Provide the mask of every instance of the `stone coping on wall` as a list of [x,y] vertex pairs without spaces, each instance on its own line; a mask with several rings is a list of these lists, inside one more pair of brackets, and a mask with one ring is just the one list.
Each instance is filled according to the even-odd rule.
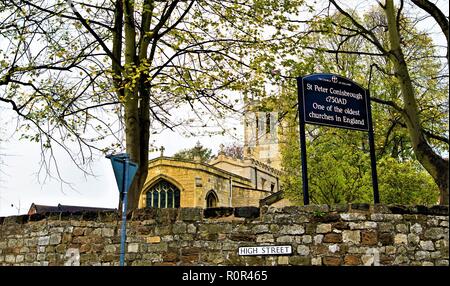
[[[449,206],[445,205],[438,205],[430,206],[416,205],[412,206],[404,205],[373,205],[362,203],[357,204],[321,205],[295,206],[289,206],[282,208],[278,208],[267,206],[259,207],[237,207],[233,208],[229,207],[211,208],[206,209],[198,208],[162,209],[151,208],[139,209],[128,213],[127,219],[132,221],[154,219],[158,222],[191,221],[200,221],[204,219],[220,219],[227,218],[246,219],[255,220],[266,214],[277,213],[295,214],[308,213],[312,214],[319,220],[325,220],[334,214],[345,213],[361,213],[372,214],[376,213],[387,214],[416,215],[448,216],[449,212]],[[62,212],[14,216],[0,217],[0,225],[13,224],[24,224],[28,222],[44,220],[71,220],[94,221],[115,221],[120,219],[119,211],[84,211],[82,212]]]
[[[351,204],[336,205],[315,205],[278,208],[265,206],[260,208],[254,207],[218,208],[140,209],[128,213],[127,236],[125,252],[125,265],[146,266],[198,266],[202,265],[259,266],[293,265],[298,266],[378,265],[382,266],[399,265],[448,266],[448,206],[418,206]],[[40,265],[44,266],[81,265],[119,265],[121,238],[121,217],[118,211],[98,211],[94,212],[66,212],[16,216],[0,218],[0,265]],[[258,250],[290,246],[290,251],[269,253]]]

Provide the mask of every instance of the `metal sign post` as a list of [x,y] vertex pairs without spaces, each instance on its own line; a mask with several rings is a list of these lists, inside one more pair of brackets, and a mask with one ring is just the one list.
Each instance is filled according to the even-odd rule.
[[304,114],[304,109],[299,107],[303,105],[303,101],[301,101],[303,97],[302,81],[301,78],[297,78],[298,95],[299,117],[300,137],[301,159],[302,175],[303,195],[303,199],[304,205],[309,205],[309,192],[307,172],[307,164],[306,147],[305,129]]
[[105,156],[111,160],[113,168],[120,195],[122,202],[122,216],[121,235],[120,258],[120,266],[124,266],[125,254],[126,230],[127,206],[127,198],[128,190],[138,169],[138,165],[135,163],[129,160],[129,155],[125,153],[123,154],[111,155]]
[[309,194],[307,172],[305,125],[306,123],[322,125],[368,132],[369,140],[374,198],[374,204],[380,203],[379,197],[374,146],[374,139],[369,91],[368,91],[349,79],[333,74],[313,74],[303,77],[297,77],[300,136],[301,157],[302,163],[303,197],[304,205],[309,204]]
[[122,208],[122,215],[121,236],[120,257],[120,266],[124,266],[125,247],[126,235],[126,228],[127,206],[127,200],[128,188],[126,187],[128,182],[128,172],[129,158],[125,156],[123,166],[123,185],[124,185],[123,189]]
[[368,122],[369,126],[368,134],[369,138],[369,144],[371,163],[372,181],[374,197],[374,201],[375,205],[380,203],[378,186],[376,163],[375,149],[374,142],[374,134],[372,122],[371,106],[370,101],[370,91],[367,91],[368,111],[368,115],[370,119]]

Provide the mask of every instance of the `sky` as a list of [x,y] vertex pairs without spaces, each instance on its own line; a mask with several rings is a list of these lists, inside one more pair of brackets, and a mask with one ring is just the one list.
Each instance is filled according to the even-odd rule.
[[[85,177],[61,152],[57,153],[61,170],[63,170],[62,177],[73,185],[71,187],[55,179],[42,182],[43,177],[37,175],[40,165],[40,146],[36,143],[18,140],[19,134],[14,134],[15,124],[15,114],[8,104],[0,103],[0,133],[2,137],[0,144],[0,216],[26,214],[32,203],[50,205],[55,205],[59,204],[113,208],[117,208],[119,201],[119,195],[110,161],[102,156],[97,158],[91,167],[96,176]],[[204,146],[212,149],[215,155],[219,149],[220,144],[232,143],[236,139],[227,134],[223,136],[206,137],[185,137],[179,133],[168,130],[156,135],[152,135],[151,140],[157,146],[164,146],[165,150],[164,155],[170,156],[181,149],[193,147],[198,140]],[[237,127],[237,138],[242,138],[243,128],[239,121],[235,118],[228,121],[228,127]],[[432,19],[424,22],[424,26],[436,30],[437,26]],[[444,12],[448,15],[448,3],[444,1],[438,1]],[[438,29],[434,37],[437,42],[443,41],[442,33]],[[149,158],[154,158],[160,155],[159,151],[150,153]],[[361,6],[360,2],[369,3],[366,1],[355,1]]]
[[[6,107],[0,104],[1,119],[0,124],[3,128],[3,134],[6,141],[0,143],[0,153],[5,154],[2,158],[3,163],[0,167],[0,216],[26,214],[31,204],[55,205],[59,204],[113,208],[117,208],[119,201],[119,195],[110,160],[100,155],[90,168],[96,173],[95,177],[89,176],[85,177],[67,157],[61,152],[57,152],[56,157],[60,158],[59,163],[63,178],[73,184],[70,186],[54,179],[42,183],[44,176],[38,176],[40,156],[40,146],[36,143],[18,140],[19,134],[13,134],[14,112],[1,107]],[[220,144],[227,144],[235,141],[233,137],[243,135],[243,130],[238,129],[236,135],[226,134],[222,136],[185,137],[179,133],[168,130],[156,135],[150,135],[155,146],[164,146],[164,156],[170,156],[182,149],[194,147],[198,140],[202,145],[213,150],[213,154],[217,154]],[[150,159],[160,156],[160,151],[149,153]],[[232,126],[239,128],[239,121],[235,120]]]

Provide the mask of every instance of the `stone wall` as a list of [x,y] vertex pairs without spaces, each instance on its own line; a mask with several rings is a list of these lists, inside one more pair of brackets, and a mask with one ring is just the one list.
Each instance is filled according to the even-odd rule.
[[[251,207],[206,209],[192,208],[170,209],[141,209],[129,214],[126,261],[127,265],[336,265],[449,265],[448,207],[436,206],[430,208],[421,206],[412,207],[353,204],[354,205],[286,207],[282,209],[270,207],[257,208]],[[117,213],[111,212],[64,213],[0,218],[0,265],[118,265],[120,242],[120,220]],[[238,246],[292,245],[292,254],[273,256],[238,256]]]

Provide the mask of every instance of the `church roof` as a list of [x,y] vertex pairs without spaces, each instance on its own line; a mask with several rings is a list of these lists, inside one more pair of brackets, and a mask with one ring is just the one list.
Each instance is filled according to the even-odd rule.
[[272,194],[260,200],[260,206],[269,205],[274,204],[274,203],[279,201],[284,198],[283,193],[283,191],[279,191],[277,192]]
[[242,159],[238,159],[223,155],[219,155],[209,162],[210,166],[214,166],[222,162],[224,162],[238,166],[243,167],[257,167],[270,173],[276,176],[281,176],[283,172],[277,169],[276,169],[271,166],[256,159],[251,157],[245,157]]
[[64,212],[71,212],[92,211],[115,211],[116,209],[107,208],[89,207],[83,206],[79,206],[63,205],[59,204],[56,206],[43,205],[39,205],[32,203],[32,205],[31,205],[28,213],[29,215],[37,213],[41,214],[45,213]]
[[150,164],[158,162],[160,160],[166,160],[170,161],[175,162],[189,163],[197,166],[198,167],[202,167],[204,168],[199,168],[199,170],[203,169],[203,171],[209,172],[214,171],[215,174],[226,178],[233,177],[234,179],[238,179],[242,182],[248,183],[251,181],[250,179],[234,173],[222,169],[210,164],[191,160],[181,159],[176,159],[171,157],[167,157],[163,156],[165,157],[157,157],[153,159],[149,160],[149,166],[151,165]]

